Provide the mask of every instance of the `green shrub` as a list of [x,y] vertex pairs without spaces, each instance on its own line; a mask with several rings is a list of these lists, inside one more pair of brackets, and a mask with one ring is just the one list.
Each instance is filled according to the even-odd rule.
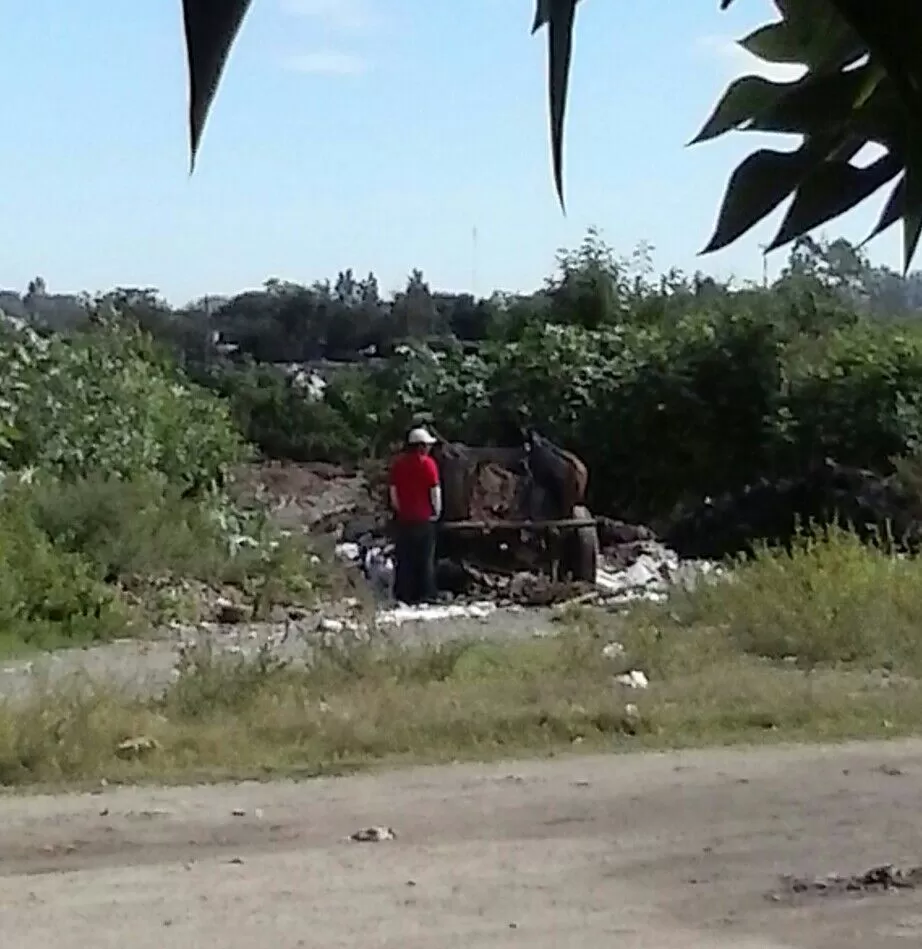
[[212,580],[220,579],[232,557],[227,532],[212,507],[202,501],[183,497],[179,487],[147,474],[129,480],[98,473],[72,482],[45,478],[15,490],[14,496],[21,509],[58,550],[80,555],[92,566],[99,579],[113,580],[134,577],[168,576]]
[[787,401],[793,450],[796,458],[830,456],[841,462],[879,470],[888,470],[892,459],[916,447],[922,436],[922,335],[904,332],[899,329],[862,324],[827,334],[808,362],[792,367],[790,389]]
[[0,465],[9,469],[38,468],[73,477],[99,471],[126,478],[157,471],[176,484],[206,484],[244,455],[244,444],[234,425],[226,405],[209,392],[188,382],[177,370],[155,357],[147,338],[130,330],[109,328],[68,339],[6,329],[0,333],[0,359],[5,367],[0,382]]
[[226,399],[235,421],[246,439],[268,457],[304,462],[356,463],[366,455],[367,447],[362,435],[344,414],[324,400],[315,401],[309,395],[290,383],[279,370],[266,366],[228,367],[210,371],[203,379]]

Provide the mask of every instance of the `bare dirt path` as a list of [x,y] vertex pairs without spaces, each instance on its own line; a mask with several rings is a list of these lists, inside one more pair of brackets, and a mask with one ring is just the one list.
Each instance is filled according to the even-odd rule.
[[[167,789],[122,789],[99,794],[0,799],[0,926],[4,946],[64,949],[131,945],[133,949],[293,947],[473,947],[676,949],[839,949],[914,946],[922,939],[922,890],[854,896],[782,895],[773,901],[780,874],[857,873],[880,863],[922,864],[922,740],[884,744],[558,759],[550,762],[420,769],[384,775],[294,783]],[[396,841],[360,844],[345,839],[358,828],[380,824],[395,828]]]

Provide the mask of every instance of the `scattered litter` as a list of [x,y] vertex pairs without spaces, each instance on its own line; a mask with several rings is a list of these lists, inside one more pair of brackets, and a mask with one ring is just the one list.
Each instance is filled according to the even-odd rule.
[[239,624],[245,622],[249,616],[248,608],[223,597],[218,599],[215,605],[215,617],[217,622],[224,625],[230,625]]
[[645,689],[649,686],[649,681],[645,673],[639,670],[631,670],[629,672],[615,676],[615,681],[619,684],[632,689]]
[[604,562],[597,570],[596,586],[616,603],[627,603],[643,600],[651,602],[662,602],[666,600],[671,589],[679,588],[692,590],[700,578],[710,575],[718,576],[722,573],[719,565],[709,561],[682,561],[674,551],[655,543],[650,543],[628,566],[617,568]]
[[334,549],[335,555],[342,560],[353,563],[358,562],[361,556],[361,549],[359,544],[351,542],[344,542],[336,545]]
[[607,659],[615,659],[624,656],[625,652],[624,646],[618,642],[612,642],[605,645],[602,650],[602,656]]
[[390,599],[393,595],[396,567],[392,547],[373,546],[364,551],[360,556],[362,570],[375,595],[384,600]]
[[118,757],[124,759],[138,758],[149,752],[159,750],[160,746],[156,739],[148,736],[139,736],[125,739],[117,745],[115,752]]
[[396,835],[393,829],[389,827],[379,826],[358,830],[350,836],[350,840],[356,842],[379,842],[388,841],[396,839]]

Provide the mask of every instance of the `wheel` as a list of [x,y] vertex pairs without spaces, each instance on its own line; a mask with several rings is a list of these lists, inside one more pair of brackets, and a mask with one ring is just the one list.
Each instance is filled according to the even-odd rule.
[[[564,570],[573,580],[594,583],[596,579],[600,549],[597,529],[594,524],[577,528],[569,532]],[[584,505],[574,507],[572,517],[576,519],[587,519],[592,517],[591,513]]]

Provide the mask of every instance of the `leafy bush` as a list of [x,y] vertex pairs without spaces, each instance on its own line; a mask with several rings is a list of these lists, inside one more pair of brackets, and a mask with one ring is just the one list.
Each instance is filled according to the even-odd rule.
[[232,586],[258,619],[265,619],[276,605],[308,605],[339,576],[322,568],[304,538],[284,538],[272,529],[263,510],[238,511],[218,496],[204,500],[188,498],[162,477],[145,476],[128,480],[98,474],[70,481],[39,474],[24,480],[7,477],[0,504],[0,646],[8,650],[24,644],[57,645],[111,637],[143,622],[152,627],[171,619],[192,620],[209,616],[217,594]]
[[202,378],[227,400],[232,416],[246,439],[267,456],[301,462],[320,461],[336,463],[353,463],[359,461],[367,451],[362,436],[349,425],[349,419],[326,400],[317,400],[288,381],[280,371],[270,366],[251,366],[241,367],[231,366],[212,370]]
[[81,555],[93,568],[97,578],[113,581],[134,577],[173,576],[215,581],[222,578],[232,557],[227,530],[211,505],[182,496],[181,490],[160,478],[142,476],[128,480],[97,473],[75,481],[41,479],[15,490],[10,497],[58,550]]
[[922,434],[922,335],[895,328],[859,324],[827,333],[808,361],[790,368],[791,381],[787,403],[793,452],[796,458],[832,456],[842,463],[887,470],[893,458],[916,449]]
[[114,591],[100,581],[91,564],[79,554],[56,547],[13,496],[0,499],[0,646],[5,649],[14,648],[18,645],[49,646],[67,642],[86,642],[106,639],[125,630],[132,618],[131,613]]
[[243,455],[244,445],[224,404],[212,394],[194,385],[163,360],[153,358],[153,351],[143,335],[124,329],[110,328],[67,339],[5,328],[0,334],[0,359],[5,367],[0,382],[0,464],[9,469],[40,468],[73,477],[99,471],[124,478],[157,471],[176,484],[197,485],[208,483]]
[[532,326],[516,342],[483,346],[477,354],[410,352],[393,368],[390,393],[382,393],[378,403],[390,407],[389,424],[396,434],[415,413],[430,412],[447,435],[474,443],[494,441],[522,408],[545,433],[580,454],[589,465],[591,502],[599,509],[648,519],[668,514],[677,502],[733,490],[764,476],[799,475],[811,463],[828,455],[842,462],[887,471],[894,457],[915,449],[922,440],[922,334],[854,323],[806,340],[799,331],[783,331],[764,313],[731,312],[692,312],[670,323],[625,324],[591,332],[576,326]]

